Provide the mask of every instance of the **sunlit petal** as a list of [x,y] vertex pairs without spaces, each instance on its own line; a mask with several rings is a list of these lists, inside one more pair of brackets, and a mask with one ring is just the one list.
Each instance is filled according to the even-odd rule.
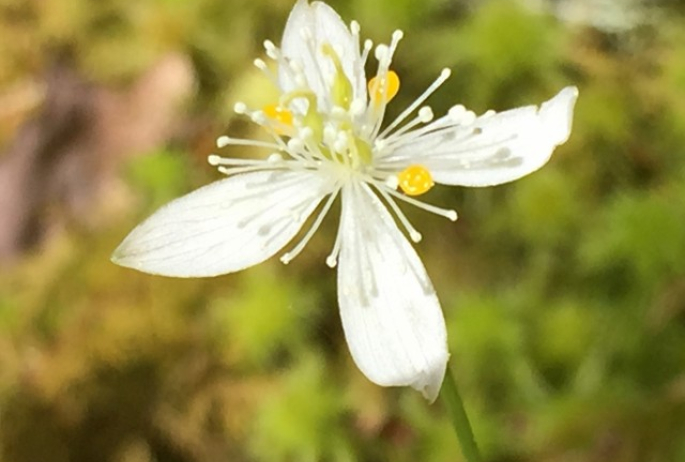
[[272,256],[293,238],[325,194],[326,178],[309,172],[249,172],[212,183],[166,205],[133,230],[115,251],[112,258],[115,263],[149,273],[180,277],[192,277],[213,276],[237,271],[261,262]]
[[[310,4],[305,0],[299,0],[291,12],[285,28],[281,45],[281,52],[287,60],[301,66],[307,86],[317,95],[320,109],[330,109],[330,77],[335,75],[335,67],[331,58],[323,54],[322,47],[327,44],[334,49],[354,90],[354,97],[366,101],[366,79],[361,59],[358,40],[353,36],[347,26],[333,9],[324,3],[316,2]],[[302,89],[295,79],[294,73],[286,67],[279,66],[279,84],[284,92]]]
[[343,190],[343,207],[340,230],[342,239],[338,275],[338,296],[345,335],[355,362],[368,378],[379,385],[388,386],[408,385],[422,392],[430,402],[437,397],[444,375],[448,357],[445,326],[439,302],[419,257],[397,227],[387,210],[365,184],[351,184]]
[[529,106],[480,117],[471,123],[436,129],[413,139],[400,146],[382,161],[382,165],[398,167],[417,163],[427,167],[436,182],[445,184],[477,187],[490,186],[513,181],[539,169],[548,161],[555,147],[565,142],[570,134],[574,106],[578,93],[576,87],[567,87],[550,100],[537,107]]

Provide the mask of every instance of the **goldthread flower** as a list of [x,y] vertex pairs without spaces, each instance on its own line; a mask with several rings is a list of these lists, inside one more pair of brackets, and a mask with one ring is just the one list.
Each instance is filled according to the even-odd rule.
[[[286,264],[302,251],[339,195],[342,202],[340,222],[333,249],[325,262],[331,267],[338,266],[338,299],[345,336],[355,363],[370,380],[382,386],[410,386],[421,391],[430,402],[438,396],[448,359],[445,323],[435,291],[421,261],[400,228],[416,243],[422,238],[397,205],[400,201],[455,221],[457,213],[425,203],[417,197],[431,189],[435,183],[474,187],[491,186],[515,180],[542,167],[555,149],[569,137],[577,89],[569,86],[539,107],[529,106],[498,113],[490,110],[479,117],[459,104],[437,119],[425,101],[451,74],[446,68],[432,84],[392,122],[383,126],[387,106],[400,89],[400,79],[391,67],[394,52],[404,34],[395,31],[389,44],[373,45],[370,40],[360,41],[360,26],[356,21],[347,26],[333,9],[323,3],[298,0],[288,18],[280,49],[268,40],[263,44],[271,65],[258,58],[254,63],[280,88],[280,100],[256,111],[239,102],[234,109],[265,129],[272,142],[219,137],[217,147],[242,146],[265,148],[273,152],[265,159],[255,161],[209,155],[209,162],[228,176],[167,204],[133,230],[115,251],[112,258],[115,263],[149,273],[179,277],[209,277],[242,270],[274,256],[297,235],[310,216],[318,209],[311,226],[294,246],[280,257]],[[367,81],[364,67],[372,51],[378,63],[376,74]]]

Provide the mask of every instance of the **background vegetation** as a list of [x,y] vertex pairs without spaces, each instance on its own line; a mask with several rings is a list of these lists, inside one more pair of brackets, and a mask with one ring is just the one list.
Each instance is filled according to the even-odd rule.
[[[337,222],[332,218],[300,257],[286,267],[275,260],[238,274],[211,279],[177,280],[140,274],[109,263],[109,254],[134,225],[163,203],[219,176],[204,160],[222,133],[250,135],[253,127],[231,114],[234,101],[265,105],[274,92],[251,65],[266,37],[278,42],[292,0],[3,0],[0,6],[0,168],[6,171],[0,228],[18,229],[6,243],[0,274],[0,462],[406,461],[449,462],[462,460],[441,403],[430,406],[412,389],[383,389],[370,384],[353,365],[344,342],[337,309],[334,275],[324,264]],[[544,169],[516,183],[487,189],[434,188],[428,200],[460,211],[457,224],[408,209],[426,237],[417,247],[440,294],[448,324],[452,363],[487,461],[592,462],[677,462],[685,460],[685,20],[679,2],[602,2],[614,7],[582,14],[589,2],[473,2],[453,0],[330,1],[346,20],[356,18],[373,41],[387,41],[395,27],[406,31],[395,62],[403,87],[391,110],[403,108],[447,65],[455,72],[432,103],[437,114],[458,101],[479,112],[541,102],[571,83],[580,89],[573,135]],[[28,168],[9,170],[25,158]],[[40,150],[26,140],[41,140]]]

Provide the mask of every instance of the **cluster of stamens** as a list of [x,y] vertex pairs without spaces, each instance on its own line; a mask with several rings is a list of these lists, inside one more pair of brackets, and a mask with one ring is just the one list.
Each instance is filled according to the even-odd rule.
[[[305,75],[302,63],[282,55],[281,50],[268,40],[264,42],[265,54],[297,87],[281,95],[278,103],[268,105],[259,110],[251,110],[242,102],[234,106],[235,113],[248,117],[264,129],[272,141],[240,139],[223,136],[217,139],[217,147],[248,146],[270,150],[267,160],[236,159],[210,155],[208,161],[226,175],[267,170],[316,170],[331,175],[333,186],[327,200],[308,231],[299,243],[280,259],[286,264],[303,249],[321,223],[346,181],[362,181],[373,187],[389,206],[414,242],[421,241],[421,234],[415,230],[398,206],[396,199],[455,221],[457,212],[436,207],[413,198],[426,192],[435,185],[428,169],[421,165],[408,165],[399,170],[383,164],[383,158],[392,154],[396,147],[423,135],[446,127],[470,124],[476,115],[460,106],[453,107],[444,117],[434,121],[433,110],[421,104],[450,77],[450,69],[444,69],[433,83],[391,123],[381,131],[387,105],[400,90],[400,78],[390,67],[393,55],[404,34],[399,30],[394,32],[390,44],[376,46],[374,55],[378,62],[377,74],[369,80],[366,94],[356,94],[335,49],[326,42],[318,51],[311,31],[305,29],[301,33],[313,56],[331,60],[335,75],[325,71],[316,59],[316,75]],[[279,80],[264,60],[256,59],[253,63],[279,88]],[[322,104],[307,82],[319,82],[328,92],[328,101]],[[371,40],[365,40],[360,51],[362,70],[373,46]],[[331,268],[336,265],[340,244],[340,231],[332,252],[326,261]],[[360,25],[355,20],[349,27],[359,45]],[[400,126],[415,111],[414,118]]]

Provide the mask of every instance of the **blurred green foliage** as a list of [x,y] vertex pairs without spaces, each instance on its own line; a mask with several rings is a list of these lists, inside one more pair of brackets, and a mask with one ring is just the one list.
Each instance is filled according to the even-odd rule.
[[[407,33],[396,58],[403,88],[391,110],[399,113],[446,65],[456,72],[433,103],[437,112],[459,102],[480,111],[540,102],[565,85],[576,84],[580,90],[573,135],[542,171],[513,184],[478,190],[434,189],[427,199],[461,211],[456,225],[410,210],[408,215],[423,221],[424,242],[418,247],[444,304],[453,366],[487,461],[679,462],[685,459],[685,18],[676,3],[654,10],[653,19],[627,31],[607,32],[533,13],[516,2],[381,1],[330,2],[348,19],[359,19],[364,33],[378,42],[399,26]],[[72,228],[1,276],[0,287],[0,462],[123,461],[401,461],[449,462],[461,460],[455,438],[440,404],[429,406],[410,389],[382,389],[369,383],[350,361],[337,313],[334,274],[322,263],[333,236],[317,237],[302,256],[286,267],[272,261],[239,274],[204,280],[173,280],[136,273],[108,263],[111,250],[140,218],[168,200],[218,176],[195,159],[204,155],[193,143],[171,143],[132,161],[121,172],[136,199],[126,214],[99,231]],[[0,6],[0,86],[37,77],[58,56],[67,54],[85,77],[112,85],[125,85],[167,52],[180,52],[192,57],[199,90],[188,117],[200,116],[245,135],[252,129],[229,114],[234,101],[260,102],[274,93],[250,66],[264,38],[278,40],[292,2],[257,0],[105,0],[5,0]]]

